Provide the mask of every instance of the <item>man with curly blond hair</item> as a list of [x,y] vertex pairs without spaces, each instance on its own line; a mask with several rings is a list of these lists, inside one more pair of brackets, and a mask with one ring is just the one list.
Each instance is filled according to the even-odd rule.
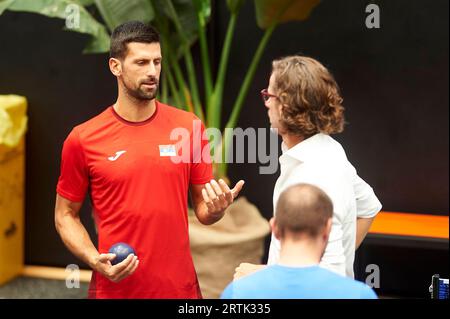
[[[334,206],[331,231],[326,249],[320,263],[321,266],[342,275],[354,277],[353,267],[355,252],[365,237],[376,215],[381,209],[381,204],[368,184],[358,176],[356,170],[349,161],[341,144],[329,135],[342,132],[344,128],[344,109],[338,85],[329,71],[319,62],[309,57],[301,56],[289,56],[273,61],[271,74],[268,88],[261,91],[272,129],[276,130],[283,140],[282,147],[283,153],[279,158],[281,172],[275,186],[273,198],[274,212],[280,194],[291,185],[302,183],[309,183],[322,189],[331,199]],[[268,261],[269,265],[279,263],[280,241],[272,234]],[[235,279],[265,266],[243,263],[236,270]]]

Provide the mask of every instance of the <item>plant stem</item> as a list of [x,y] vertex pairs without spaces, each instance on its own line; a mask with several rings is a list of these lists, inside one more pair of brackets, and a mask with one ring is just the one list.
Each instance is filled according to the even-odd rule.
[[204,122],[204,116],[200,101],[199,94],[193,61],[193,59],[190,51],[188,47],[186,47],[185,50],[185,61],[188,74],[188,77],[190,89],[193,101],[195,114]]
[[241,89],[234,105],[233,110],[227,123],[226,127],[234,128],[236,124],[245,99],[252,81],[258,65],[268,41],[278,23],[274,23],[266,30],[255,53],[247,73],[244,79]]
[[[167,22],[159,18],[159,14],[155,14],[155,20],[157,27],[160,31],[162,36],[160,37],[164,55],[168,58],[163,60],[163,64],[166,66],[164,68],[163,66],[164,72],[170,72],[170,69],[173,69],[175,74],[175,78],[178,84],[178,91],[179,103],[180,103],[177,107],[187,110],[192,109],[192,105],[189,105],[190,97],[187,96],[186,92],[188,92],[186,84],[177,59],[167,39],[169,39],[169,34]],[[171,90],[175,90],[172,87]],[[181,98],[179,97],[181,92]]]
[[181,98],[180,101],[183,105],[182,106],[183,109],[188,109],[193,107],[189,103],[190,97],[186,96],[185,92],[188,92],[186,83],[185,81],[180,67],[178,61],[174,55],[172,50],[168,42],[164,36],[163,38],[163,42],[166,49],[166,54],[169,61],[167,64],[168,69],[173,69],[176,80],[178,84],[178,88],[181,94]]
[[162,76],[162,90],[161,99],[163,103],[167,103],[168,101],[168,88],[167,73]]
[[221,128],[221,123],[223,91],[225,82],[225,78],[228,65],[230,51],[235,29],[238,14],[237,12],[231,14],[224,43],[220,60],[219,69],[216,81],[216,83],[207,114],[210,127]]
[[198,25],[199,31],[199,40],[201,52],[201,56],[203,69],[203,73],[205,84],[205,99],[206,109],[208,109],[210,101],[209,100],[212,95],[212,89],[213,91],[212,84],[213,86],[212,79],[212,75],[207,42],[206,35],[206,23],[202,14],[198,11],[197,18]]
[[[265,32],[255,53],[247,73],[244,79],[243,84],[240,91],[232,110],[230,117],[224,128],[233,128],[236,126],[238,118],[244,102],[258,65],[267,44],[274,30],[278,24],[278,20],[275,20],[269,28]],[[218,166],[218,173],[222,176],[226,176],[228,167],[226,160],[228,155],[231,142],[229,136],[224,135],[223,152],[223,156],[225,159]]]
[[176,107],[186,109],[186,104],[182,104],[180,97],[178,88],[177,88],[171,71],[169,67],[167,66],[165,73],[165,74],[167,78],[169,87]]
[[227,174],[228,163],[227,163],[229,151],[230,149],[230,143],[232,142],[232,138],[233,134],[232,130],[228,130],[224,129],[222,136],[223,136],[222,143],[220,146],[222,149],[222,161],[216,165],[216,172],[217,178],[221,178],[228,177]]
[[176,11],[171,0],[167,0],[167,6],[170,12],[170,16],[172,17],[173,21],[183,43],[183,49],[185,61],[186,66],[188,74],[188,80],[193,101],[194,106],[194,110],[197,116],[204,122],[204,117],[203,112],[200,101],[199,94],[193,61],[192,55],[190,51],[189,43],[188,42]]

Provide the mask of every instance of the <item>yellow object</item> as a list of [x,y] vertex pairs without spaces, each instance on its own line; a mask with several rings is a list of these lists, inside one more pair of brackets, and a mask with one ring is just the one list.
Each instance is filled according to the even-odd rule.
[[5,96],[0,96],[0,285],[22,273],[24,262],[24,191],[25,157],[25,147],[24,136],[26,129],[27,119],[26,114],[27,102],[24,97],[13,95],[7,95]]

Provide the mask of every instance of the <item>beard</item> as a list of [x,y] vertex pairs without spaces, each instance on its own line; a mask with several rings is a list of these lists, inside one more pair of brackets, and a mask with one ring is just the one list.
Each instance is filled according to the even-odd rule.
[[[134,87],[130,85],[125,81],[123,81],[123,84],[126,91],[128,95],[129,95],[140,101],[147,100],[151,100],[155,99],[158,92],[159,84],[159,82],[157,78],[153,77],[148,79],[140,81],[137,86],[138,87]],[[145,85],[146,84],[154,85],[155,86],[151,88]]]

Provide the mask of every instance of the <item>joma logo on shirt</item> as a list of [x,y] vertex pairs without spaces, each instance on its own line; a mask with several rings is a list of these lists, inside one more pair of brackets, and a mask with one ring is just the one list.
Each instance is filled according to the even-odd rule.
[[116,156],[112,156],[108,157],[108,160],[112,161],[116,161],[120,156],[126,152],[127,151],[121,150],[123,151],[117,151],[115,155]]

